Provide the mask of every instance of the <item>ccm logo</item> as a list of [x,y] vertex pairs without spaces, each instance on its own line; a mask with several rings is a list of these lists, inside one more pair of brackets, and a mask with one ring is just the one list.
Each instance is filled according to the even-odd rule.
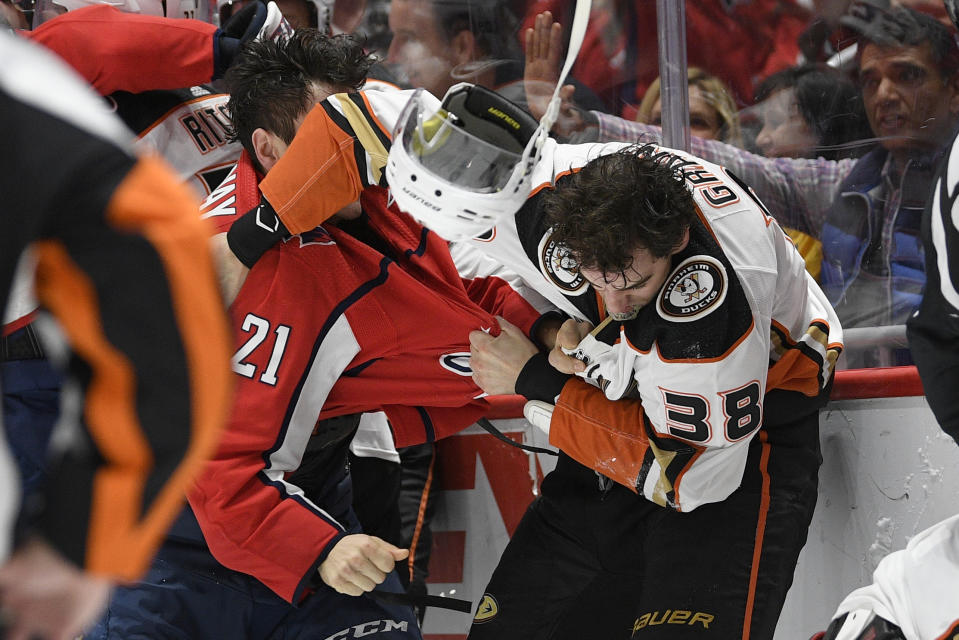
[[408,627],[408,621],[397,621],[385,619],[387,620],[378,620],[364,623],[342,630],[327,637],[325,640],[343,640],[353,638],[360,638],[386,632],[395,630],[400,631],[407,631]]

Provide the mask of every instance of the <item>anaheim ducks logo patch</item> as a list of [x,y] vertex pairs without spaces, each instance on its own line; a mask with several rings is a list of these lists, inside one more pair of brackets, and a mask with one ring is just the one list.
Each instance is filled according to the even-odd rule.
[[699,319],[709,314],[721,305],[727,293],[728,281],[724,266],[713,257],[702,255],[689,257],[681,263],[668,278],[657,299],[656,310],[662,318],[676,322],[687,322]]
[[474,623],[484,623],[494,618],[498,613],[498,603],[492,595],[488,594],[484,594],[482,599],[478,606],[474,619]]
[[580,274],[576,266],[575,262],[564,248],[552,241],[552,229],[548,229],[538,244],[539,267],[544,276],[558,288],[568,294],[578,294],[586,289],[588,283]]

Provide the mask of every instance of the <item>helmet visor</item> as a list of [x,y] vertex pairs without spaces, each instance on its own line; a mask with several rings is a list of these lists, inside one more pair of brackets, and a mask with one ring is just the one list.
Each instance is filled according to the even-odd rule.
[[401,132],[400,142],[407,155],[417,164],[434,177],[455,187],[479,193],[494,193],[502,190],[509,182],[522,158],[519,154],[505,150],[482,140],[466,131],[456,116],[443,109],[427,111],[417,92],[407,105],[398,122]]

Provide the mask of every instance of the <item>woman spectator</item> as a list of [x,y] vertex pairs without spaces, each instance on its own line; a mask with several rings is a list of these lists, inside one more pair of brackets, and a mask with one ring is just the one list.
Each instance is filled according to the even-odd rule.
[[[720,79],[697,67],[689,67],[688,72],[690,134],[705,139],[714,139],[738,146],[743,146],[743,139],[736,106],[729,89]],[[640,104],[637,111],[636,121],[656,125],[661,125],[661,96],[660,79],[658,78],[651,83]]]

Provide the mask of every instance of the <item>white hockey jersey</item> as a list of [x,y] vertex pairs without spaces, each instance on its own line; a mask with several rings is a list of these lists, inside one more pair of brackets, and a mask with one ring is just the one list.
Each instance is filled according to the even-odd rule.
[[[899,626],[907,640],[951,640],[959,636],[959,515],[947,519],[921,532],[911,539],[905,549],[892,553],[882,560],[873,575],[873,583],[850,593],[839,606],[834,618],[849,614],[865,621],[872,612]],[[855,621],[847,619],[846,625],[852,626]]]
[[127,125],[137,133],[137,151],[160,155],[175,168],[184,182],[189,184],[198,198],[205,198],[220,184],[239,157],[242,146],[231,139],[230,120],[227,110],[228,94],[215,92],[211,87],[199,85],[175,90],[149,91],[136,94],[119,91],[107,97]]
[[[611,324],[579,346],[590,367],[581,375],[604,390],[606,398],[599,398],[594,387],[570,382],[560,395],[551,425],[551,442],[575,459],[640,492],[658,504],[684,511],[724,499],[740,485],[750,441],[763,425],[765,393],[774,389],[796,391],[813,400],[826,388],[841,347],[841,328],[833,310],[806,270],[799,252],[744,184],[720,167],[675,150],[651,147],[655,159],[681,168],[697,206],[698,219],[690,229],[689,246],[672,258],[672,270],[659,294],[631,322]],[[556,146],[552,158],[555,178],[620,145],[584,145],[577,147]],[[538,225],[539,268],[549,277],[551,256],[549,232]],[[570,281],[573,270],[553,279],[588,292],[587,283]],[[522,209],[515,220],[520,239],[531,212]],[[573,300],[579,309],[588,310],[594,295]],[[492,248],[505,233],[498,227],[488,245]],[[585,419],[595,428],[582,429]],[[552,264],[553,275],[563,266]]]

